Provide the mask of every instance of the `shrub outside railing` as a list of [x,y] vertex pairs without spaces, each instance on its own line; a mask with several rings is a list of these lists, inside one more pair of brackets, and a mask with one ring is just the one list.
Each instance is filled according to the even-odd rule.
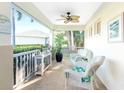
[[44,50],[42,49],[47,47],[48,46],[44,46],[39,44],[31,44],[29,45],[16,45],[13,50],[14,55],[15,54],[23,52],[30,51],[38,49],[41,51]]

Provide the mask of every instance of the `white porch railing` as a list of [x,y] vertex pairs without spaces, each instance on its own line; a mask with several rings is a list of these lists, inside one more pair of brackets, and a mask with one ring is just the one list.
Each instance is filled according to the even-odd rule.
[[35,59],[36,64],[35,68],[36,66],[36,74],[40,74],[42,77],[44,73],[52,64],[52,56],[50,51],[46,52],[42,52],[40,55],[36,56],[36,61]]
[[35,71],[35,56],[39,54],[41,52],[38,50],[32,50],[34,51],[29,51],[20,53],[14,54],[13,63],[13,71],[14,81],[13,79],[14,83],[13,81],[14,85],[14,88],[21,84],[22,82],[23,84],[25,80],[26,81],[30,79],[35,73],[36,69]]

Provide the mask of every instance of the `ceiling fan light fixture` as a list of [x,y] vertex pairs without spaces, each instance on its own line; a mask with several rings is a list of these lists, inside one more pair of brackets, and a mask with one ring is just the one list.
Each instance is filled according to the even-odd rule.
[[65,24],[69,23],[70,22],[74,23],[78,23],[79,21],[80,16],[75,15],[71,15],[71,12],[66,12],[66,15],[61,15],[62,18],[65,18],[63,19]]

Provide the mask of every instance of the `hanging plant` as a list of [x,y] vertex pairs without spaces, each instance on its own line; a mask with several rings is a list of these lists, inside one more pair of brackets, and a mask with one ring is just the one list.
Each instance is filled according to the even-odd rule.
[[21,20],[22,16],[22,13],[20,11],[16,11],[18,16],[17,19],[18,21]]
[[31,17],[31,23],[34,22],[34,21]]

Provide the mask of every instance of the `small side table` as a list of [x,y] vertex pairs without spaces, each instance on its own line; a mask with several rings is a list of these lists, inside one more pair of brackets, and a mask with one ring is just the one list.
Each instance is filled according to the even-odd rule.
[[47,53],[42,52],[41,54],[36,56],[35,59],[35,67],[36,71],[35,69],[36,75],[41,75],[42,77],[44,73],[52,64],[52,57],[51,52],[47,52]]
[[42,61],[43,57],[39,55],[38,54],[35,58],[35,74],[38,75],[42,75]]

